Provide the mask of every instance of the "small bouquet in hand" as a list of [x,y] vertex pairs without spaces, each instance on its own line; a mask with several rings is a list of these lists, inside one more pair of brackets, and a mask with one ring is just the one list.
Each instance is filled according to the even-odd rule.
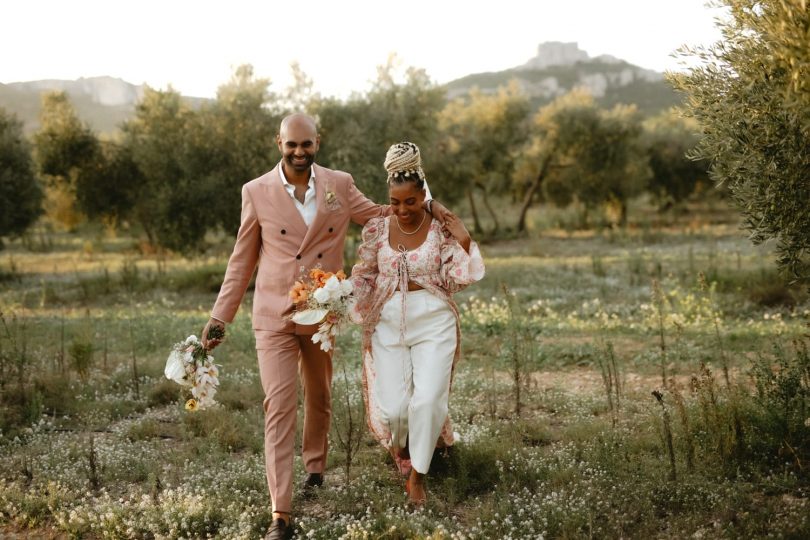
[[[214,359],[203,346],[195,335],[191,335],[185,340],[174,345],[172,351],[168,357],[164,373],[167,378],[183,386],[190,387],[192,397],[185,403],[185,407],[189,412],[215,405],[214,396],[219,385],[219,369],[214,363]],[[224,335],[223,328],[213,327],[208,331],[208,339],[222,339]]]
[[324,351],[329,351],[332,347],[332,339],[337,333],[339,324],[347,317],[349,297],[353,291],[352,283],[341,270],[336,273],[326,272],[319,268],[314,268],[300,280],[296,281],[289,294],[295,304],[299,306],[291,318],[294,323],[307,325],[320,323],[318,330],[312,337],[313,343],[320,343],[320,348]]

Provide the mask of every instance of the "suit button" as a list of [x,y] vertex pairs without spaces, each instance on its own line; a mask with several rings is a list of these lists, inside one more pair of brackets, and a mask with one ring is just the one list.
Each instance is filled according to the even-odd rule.
[[328,230],[329,233],[332,233],[333,231],[333,227],[330,227]]
[[319,259],[322,258],[322,254],[319,253],[317,256]]
[[296,259],[299,260],[301,259],[301,255],[299,253],[297,256],[296,254]]
[[285,235],[286,234],[286,230],[284,229],[283,229],[280,231],[282,235]]

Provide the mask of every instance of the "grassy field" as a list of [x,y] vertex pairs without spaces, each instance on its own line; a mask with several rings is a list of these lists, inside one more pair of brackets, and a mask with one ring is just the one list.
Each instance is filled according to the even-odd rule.
[[[326,483],[314,500],[294,499],[298,537],[327,539],[666,538],[810,538],[810,358],[807,351],[810,302],[804,290],[787,287],[774,269],[769,247],[753,247],[728,211],[703,212],[619,231],[533,230],[529,238],[484,244],[487,278],[456,297],[462,312],[464,357],[455,376],[450,411],[461,440],[453,449],[436,455],[428,478],[428,506],[416,512],[405,505],[404,483],[385,454],[365,432],[359,384],[359,332],[353,327],[342,332],[335,357],[334,422]],[[0,393],[0,536],[27,538],[260,538],[271,520],[263,470],[261,395],[247,300],[216,357],[222,368],[218,409],[187,413],[177,386],[162,378],[163,365],[172,344],[200,331],[215,297],[230,246],[227,238],[196,260],[156,255],[132,239],[88,229],[79,234],[42,234],[8,244],[0,254]]]

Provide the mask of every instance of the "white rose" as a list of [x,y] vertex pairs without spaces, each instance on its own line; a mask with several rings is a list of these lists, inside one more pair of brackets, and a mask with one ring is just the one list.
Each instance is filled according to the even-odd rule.
[[321,304],[327,303],[330,299],[331,295],[330,296],[330,291],[326,290],[325,286],[314,291],[313,295],[317,302]]
[[323,288],[328,292],[330,300],[336,300],[340,298],[341,292],[341,288],[340,279],[336,276],[332,275],[326,282]]
[[346,296],[350,295],[353,291],[353,284],[351,280],[347,279],[340,283],[341,293],[342,296]]

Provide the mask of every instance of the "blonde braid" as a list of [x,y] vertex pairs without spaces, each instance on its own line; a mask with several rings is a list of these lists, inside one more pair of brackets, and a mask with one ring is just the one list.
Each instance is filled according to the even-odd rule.
[[402,142],[392,145],[389,149],[386,155],[384,166],[388,173],[387,182],[394,180],[402,181],[411,180],[410,176],[414,175],[413,181],[425,181],[425,175],[421,165],[421,156],[419,148],[415,144],[408,142]]

